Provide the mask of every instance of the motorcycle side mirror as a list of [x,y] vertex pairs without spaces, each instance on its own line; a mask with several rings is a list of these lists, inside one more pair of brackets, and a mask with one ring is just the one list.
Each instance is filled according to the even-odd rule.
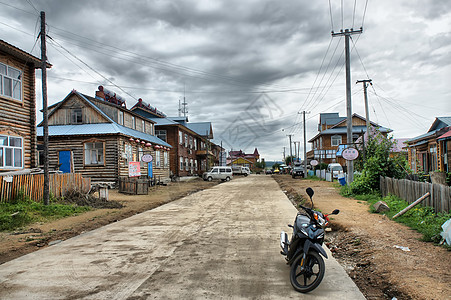
[[313,189],[309,187],[309,188],[306,189],[306,192],[311,199],[312,197],[314,194],[314,193]]
[[335,215],[339,214],[340,211],[337,209],[335,209],[331,214],[331,215]]

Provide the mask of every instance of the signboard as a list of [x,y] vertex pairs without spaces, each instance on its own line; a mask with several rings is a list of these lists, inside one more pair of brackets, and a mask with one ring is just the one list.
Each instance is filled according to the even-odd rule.
[[357,149],[350,147],[343,150],[342,155],[343,158],[350,161],[355,160],[357,158],[359,154]]
[[141,157],[141,161],[146,162],[152,162],[153,158],[151,154],[146,154]]
[[310,163],[312,167],[313,165],[313,167],[317,165],[318,165],[318,161],[317,160],[312,160]]
[[141,176],[140,163],[141,162],[135,162],[131,161],[130,163],[129,161],[129,177],[134,177]]
[[340,144],[338,147],[336,154],[337,157],[341,157],[343,152],[347,147],[348,149],[348,145],[344,144]]

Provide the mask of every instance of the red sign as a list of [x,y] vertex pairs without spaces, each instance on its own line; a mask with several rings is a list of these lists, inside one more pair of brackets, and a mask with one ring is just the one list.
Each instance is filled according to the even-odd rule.
[[358,157],[359,153],[357,149],[350,147],[352,148],[348,148],[344,150],[343,149],[342,156],[343,158],[350,161],[354,160]]

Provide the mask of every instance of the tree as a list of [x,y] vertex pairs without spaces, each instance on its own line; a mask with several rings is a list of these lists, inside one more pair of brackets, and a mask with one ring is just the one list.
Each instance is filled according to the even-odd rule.
[[[392,136],[388,137],[383,136],[379,131],[374,134],[370,134],[365,144],[364,150],[361,150],[362,154],[356,161],[356,170],[363,172],[350,185],[352,193],[357,194],[363,194],[368,193],[379,188],[379,181],[380,176],[383,176],[395,178],[402,178],[406,175],[407,161],[403,155],[396,154],[390,155],[394,145],[395,145],[395,141]],[[362,160],[364,156],[366,160]]]
[[261,162],[257,162],[254,164],[255,168],[264,169],[266,168],[266,164],[264,159],[262,159]]
[[285,159],[285,161],[286,165],[290,165],[295,157],[293,156],[287,156]]

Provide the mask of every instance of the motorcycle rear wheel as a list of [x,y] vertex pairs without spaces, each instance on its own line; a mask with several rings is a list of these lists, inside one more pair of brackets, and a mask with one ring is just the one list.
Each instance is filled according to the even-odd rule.
[[302,293],[306,293],[311,291],[315,289],[321,282],[324,276],[325,272],[325,266],[323,258],[315,251],[310,251],[307,255],[303,271],[300,266],[303,256],[302,254],[297,257],[291,266],[290,275],[290,281],[292,285],[295,290]]

